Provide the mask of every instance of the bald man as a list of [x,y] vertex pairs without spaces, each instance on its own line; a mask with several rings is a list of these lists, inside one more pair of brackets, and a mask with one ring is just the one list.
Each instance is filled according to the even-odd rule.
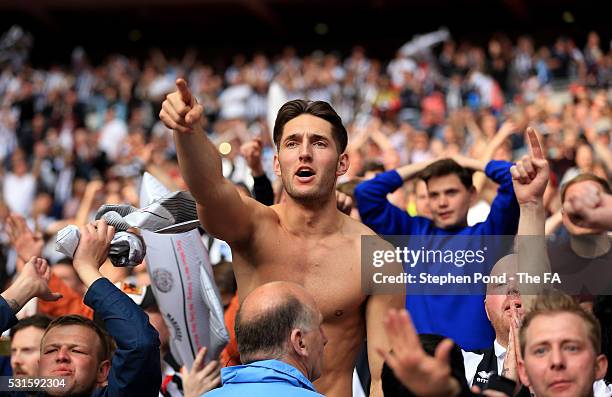
[[327,340],[322,328],[323,316],[311,295],[302,287],[295,283],[279,281],[265,284],[253,290],[244,300],[237,315],[235,326],[238,349],[244,365],[222,368],[222,387],[206,394],[215,397],[242,395],[274,397],[279,396],[319,396],[311,382],[319,378],[323,367],[323,351]]
[[[467,381],[470,386],[477,386],[481,389],[487,389],[489,379],[493,374],[503,376],[518,382],[518,376],[516,370],[518,357],[516,356],[518,332],[518,323],[524,315],[524,311],[517,283],[518,255],[512,254],[503,257],[496,263],[491,272],[491,276],[500,276],[506,274],[507,283],[494,282],[487,285],[487,294],[485,300],[485,311],[494,329],[496,337],[492,346],[488,348],[474,351],[464,351],[464,362]],[[528,389],[520,389],[520,396],[529,396]]]

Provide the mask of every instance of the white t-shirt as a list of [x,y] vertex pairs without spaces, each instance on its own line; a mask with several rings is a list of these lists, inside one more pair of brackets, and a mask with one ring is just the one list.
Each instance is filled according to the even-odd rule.
[[112,161],[116,160],[122,147],[122,142],[128,134],[128,128],[126,123],[119,119],[113,119],[102,127],[98,144],[99,149],[106,152],[108,159]]
[[218,99],[221,107],[220,116],[225,119],[243,118],[247,115],[247,101],[252,92],[251,87],[246,84],[240,84],[227,87],[220,95]]
[[481,200],[474,205],[474,206],[469,209],[467,216],[467,221],[469,226],[472,226],[478,223],[486,221],[487,218],[490,212],[490,206],[485,200]]
[[3,196],[6,203],[11,211],[19,214],[27,218],[30,214],[31,208],[35,197],[36,181],[33,175],[29,173],[19,176],[9,172],[5,177],[3,185]]

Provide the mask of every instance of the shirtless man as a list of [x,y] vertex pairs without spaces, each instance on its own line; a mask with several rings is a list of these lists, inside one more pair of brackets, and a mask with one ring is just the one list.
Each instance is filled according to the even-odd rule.
[[382,317],[391,307],[402,308],[404,296],[398,295],[365,295],[361,287],[361,269],[360,244],[362,235],[375,235],[370,229],[340,212],[336,206],[335,184],[337,178],[348,170],[349,160],[346,153],[347,133],[340,118],[327,103],[295,100],[287,103],[279,110],[274,129],[274,140],[277,146],[274,164],[276,174],[281,177],[287,193],[286,202],[269,207],[240,195],[233,184],[223,177],[219,152],[208,139],[202,127],[203,108],[191,94],[184,80],[178,79],[176,91],[168,95],[162,106],[160,117],[167,127],[173,130],[181,172],[197,203],[200,222],[210,234],[227,242],[232,247],[234,268],[240,301],[260,285],[273,281],[290,281],[302,285],[314,298],[324,317],[323,327],[329,341],[325,349],[323,375],[315,384],[317,391],[330,397],[351,396],[352,373],[360,346],[366,335],[372,378],[371,395],[383,395],[380,383],[382,361],[375,348],[387,349],[388,344],[382,325]]

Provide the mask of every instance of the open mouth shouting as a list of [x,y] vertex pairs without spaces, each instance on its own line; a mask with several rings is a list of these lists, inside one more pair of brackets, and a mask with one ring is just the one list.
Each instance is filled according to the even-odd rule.
[[311,168],[306,166],[303,166],[298,168],[297,172],[295,174],[297,178],[300,183],[308,183],[314,180],[315,175],[315,171]]

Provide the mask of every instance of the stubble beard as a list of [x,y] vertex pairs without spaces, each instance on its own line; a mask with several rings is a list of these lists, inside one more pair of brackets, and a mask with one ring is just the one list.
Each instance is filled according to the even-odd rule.
[[291,180],[288,181],[283,178],[283,182],[286,193],[290,197],[296,202],[310,207],[322,206],[329,199],[331,192],[334,188],[335,184],[335,180],[330,180],[326,178],[316,185],[306,191],[299,191],[292,182]]
[[508,338],[510,327],[510,323],[511,319],[505,318],[505,314],[503,311],[501,315],[491,322],[496,334],[501,334],[499,339],[503,340],[507,340]]

